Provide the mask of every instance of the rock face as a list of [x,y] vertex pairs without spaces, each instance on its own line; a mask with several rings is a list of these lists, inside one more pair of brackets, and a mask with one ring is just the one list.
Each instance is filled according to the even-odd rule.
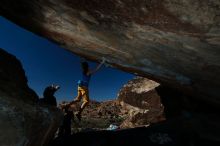
[[159,82],[183,91],[186,94],[200,97],[197,99],[213,104],[220,104],[219,92],[220,86],[220,15],[220,2],[217,0],[141,0],[77,0],[34,0],[30,1],[24,0],[17,1],[11,0],[0,0],[0,14],[19,25],[51,40],[56,42],[65,48],[77,54],[92,60],[100,61],[102,57],[106,58],[109,64],[120,69],[153,79]]
[[53,136],[57,129],[60,123],[61,119],[61,113],[58,109],[51,107],[43,107],[36,104],[38,98],[35,92],[28,87],[27,83],[27,79],[20,63],[15,57],[0,49],[0,146],[42,146],[46,145]]
[[158,83],[153,81],[146,78],[138,77],[134,78],[136,79],[131,80],[126,84],[124,86],[120,91],[118,95],[118,99],[124,111],[128,112],[128,116],[126,120],[121,124],[121,127],[127,128],[141,126],[159,122],[165,119],[164,115],[163,114],[163,105],[161,104],[160,97],[155,89],[155,88],[160,85]]
[[[178,133],[182,135],[181,138],[187,137],[187,139],[193,143],[201,143],[205,142],[204,145],[210,145],[207,143],[220,143],[220,133],[219,131],[220,127],[218,123],[220,122],[219,113],[219,107],[216,107],[211,104],[197,100],[174,89],[154,82],[147,79],[139,77],[135,79],[128,82],[120,91],[118,97],[121,103],[125,110],[129,112],[128,118],[122,123],[121,127],[134,127],[164,120],[166,117],[166,121],[160,122],[167,126],[163,127],[169,131],[172,129],[177,129]],[[160,129],[160,124],[156,123],[158,124],[153,124],[156,128]],[[163,108],[161,105],[162,102]]]

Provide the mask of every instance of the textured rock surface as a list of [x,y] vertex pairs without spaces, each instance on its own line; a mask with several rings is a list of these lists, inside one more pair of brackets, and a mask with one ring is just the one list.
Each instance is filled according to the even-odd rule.
[[47,107],[43,107],[35,104],[38,98],[35,92],[30,89],[27,84],[27,80],[25,74],[19,61],[15,57],[0,49],[0,146],[42,146],[48,143],[51,138],[53,138],[55,132],[60,123],[61,119],[61,112],[57,108]]
[[220,104],[219,94],[220,84],[220,12],[220,2],[217,0],[124,0],[73,0],[31,0],[33,1],[21,0],[19,2],[12,0],[0,0],[0,14],[25,28],[56,42],[65,48],[77,54],[93,60],[99,60],[103,57],[107,58],[108,62],[114,66],[123,70],[141,75],[179,89],[190,95],[195,95],[206,102]]
[[136,79],[131,80],[126,84],[124,86],[120,91],[118,95],[118,99],[124,111],[128,112],[128,116],[126,120],[122,123],[121,127],[126,127],[128,128],[141,126],[159,122],[165,119],[163,115],[163,105],[161,104],[160,97],[155,89],[155,88],[160,85],[158,83],[153,81],[146,78],[138,77],[134,78]]

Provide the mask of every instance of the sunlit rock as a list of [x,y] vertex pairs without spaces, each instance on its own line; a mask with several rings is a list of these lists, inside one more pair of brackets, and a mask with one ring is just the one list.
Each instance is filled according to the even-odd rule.
[[121,127],[125,128],[137,127],[142,126],[146,126],[152,123],[156,123],[165,120],[165,118],[163,112],[163,105],[162,105],[160,97],[155,89],[155,88],[159,86],[159,83],[153,81],[146,78],[138,77],[134,78],[136,79],[131,80],[121,88],[118,94],[118,100],[122,106],[122,111],[129,113],[126,119],[121,125]]

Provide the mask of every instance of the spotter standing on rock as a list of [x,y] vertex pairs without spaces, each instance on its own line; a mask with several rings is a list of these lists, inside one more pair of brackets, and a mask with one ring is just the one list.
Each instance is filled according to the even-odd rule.
[[50,105],[53,106],[57,106],[57,104],[56,97],[54,95],[56,91],[60,89],[60,86],[59,85],[55,85],[53,84],[45,88],[43,94],[43,98],[39,99],[39,103],[42,104]]
[[105,62],[105,58],[103,58],[101,63],[94,69],[93,70],[89,69],[89,65],[87,61],[83,60],[82,62],[81,60],[82,74],[82,80],[79,80],[78,83],[78,94],[76,98],[68,104],[65,106],[69,106],[68,107],[77,102],[81,101],[82,98],[83,100],[83,102],[79,110],[76,114],[76,116],[79,120],[80,122],[81,118],[81,114],[83,110],[89,103],[89,84],[92,73],[93,74],[98,71]]

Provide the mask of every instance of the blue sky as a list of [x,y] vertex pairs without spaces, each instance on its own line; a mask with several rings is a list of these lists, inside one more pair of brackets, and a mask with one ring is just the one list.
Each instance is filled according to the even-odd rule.
[[[0,16],[0,48],[1,48],[14,55],[21,61],[27,77],[29,86],[40,96],[42,96],[44,88],[52,83],[61,85],[61,88],[56,94],[57,100],[60,101],[64,100],[69,101],[73,99],[77,94],[77,82],[81,77],[80,58],[72,53],[47,40],[47,39],[40,37],[12,23]],[[92,100],[96,100],[100,101],[104,100],[115,99],[119,90],[126,82],[134,77],[134,75],[111,68],[102,67],[97,73],[92,76],[90,84],[90,97]],[[94,67],[98,64],[91,62],[90,61],[90,67]]]

